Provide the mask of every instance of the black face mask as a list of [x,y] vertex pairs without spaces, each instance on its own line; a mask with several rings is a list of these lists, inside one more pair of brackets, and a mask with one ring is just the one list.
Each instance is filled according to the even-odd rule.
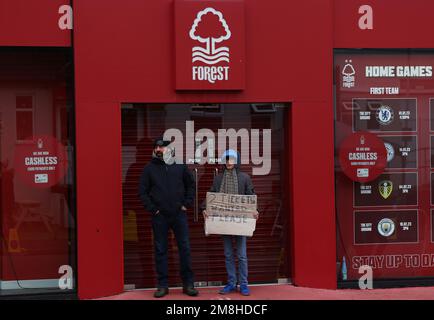
[[159,151],[156,151],[155,153],[158,158],[163,159],[163,152]]

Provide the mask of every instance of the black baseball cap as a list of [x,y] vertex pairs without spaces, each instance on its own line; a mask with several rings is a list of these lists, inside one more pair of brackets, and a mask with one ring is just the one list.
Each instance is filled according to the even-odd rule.
[[167,146],[172,142],[167,140],[166,139],[165,141],[163,137],[158,137],[158,138],[154,140],[154,149],[157,146]]

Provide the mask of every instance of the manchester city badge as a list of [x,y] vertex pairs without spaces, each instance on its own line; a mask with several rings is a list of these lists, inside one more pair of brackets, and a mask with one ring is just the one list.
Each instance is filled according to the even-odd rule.
[[388,218],[383,218],[378,224],[377,229],[380,235],[384,236],[385,237],[391,236],[394,233],[395,229],[395,225],[394,221]]

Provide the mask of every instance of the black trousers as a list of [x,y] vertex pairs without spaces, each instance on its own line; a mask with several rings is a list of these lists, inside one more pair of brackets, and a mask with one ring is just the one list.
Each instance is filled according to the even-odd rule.
[[180,274],[184,286],[193,286],[194,282],[194,277],[191,265],[191,260],[189,236],[187,214],[181,210],[179,212],[173,215],[167,216],[160,213],[152,216],[152,223],[154,239],[154,248],[156,269],[158,278],[158,287],[163,288],[168,288],[168,244],[169,228],[173,231],[175,236],[179,252],[180,270]]

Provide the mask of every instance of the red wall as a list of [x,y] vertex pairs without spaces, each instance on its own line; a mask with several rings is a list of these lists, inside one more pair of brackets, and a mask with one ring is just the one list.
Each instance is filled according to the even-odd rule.
[[[417,0],[413,1],[401,0],[334,0],[334,48],[434,48],[434,39],[431,35],[434,30],[434,21],[432,14],[434,7],[434,2],[431,0]],[[368,5],[372,6],[374,19],[373,30],[360,30],[358,26],[358,22],[360,15],[358,11],[361,5]]]
[[[87,298],[113,294],[123,291],[121,195],[120,102],[248,102],[273,101],[292,102],[291,126],[292,134],[292,216],[293,277],[296,285],[326,288],[336,288],[335,261],[336,256],[334,193],[332,69],[333,48],[434,47],[434,38],[429,36],[434,24],[431,14],[434,4],[431,0],[398,0],[369,1],[347,0],[274,1],[245,0],[246,32],[246,89],[239,93],[175,93],[174,88],[174,57],[173,0],[125,0],[121,2],[113,0],[74,0],[75,19],[74,42],[76,78],[77,162],[79,297]],[[70,32],[58,30],[58,7],[68,0],[1,0],[0,5],[0,31],[0,46],[70,46]],[[370,3],[374,10],[374,30],[358,30],[358,7]],[[315,182],[315,194],[307,192]]]
[[68,30],[61,30],[58,26],[58,21],[61,16],[58,12],[60,6],[69,4],[71,0],[0,0],[0,46],[62,46],[60,47],[70,46],[71,42],[71,32]]
[[[321,0],[294,3],[283,0],[267,1],[245,0],[246,24],[246,89],[238,93],[178,93],[173,89],[175,84],[173,6],[173,0],[126,0],[122,2],[97,0],[74,0],[75,15],[74,46],[75,50],[76,88],[78,214],[79,296],[85,298],[114,294],[123,291],[121,204],[121,192],[120,103],[125,102],[248,102],[273,101],[292,102],[293,185],[294,213],[293,237],[294,257],[294,280],[297,285],[335,289],[335,229],[334,207],[332,82],[332,2]],[[316,190],[328,190],[314,194],[305,192],[314,180]]]

